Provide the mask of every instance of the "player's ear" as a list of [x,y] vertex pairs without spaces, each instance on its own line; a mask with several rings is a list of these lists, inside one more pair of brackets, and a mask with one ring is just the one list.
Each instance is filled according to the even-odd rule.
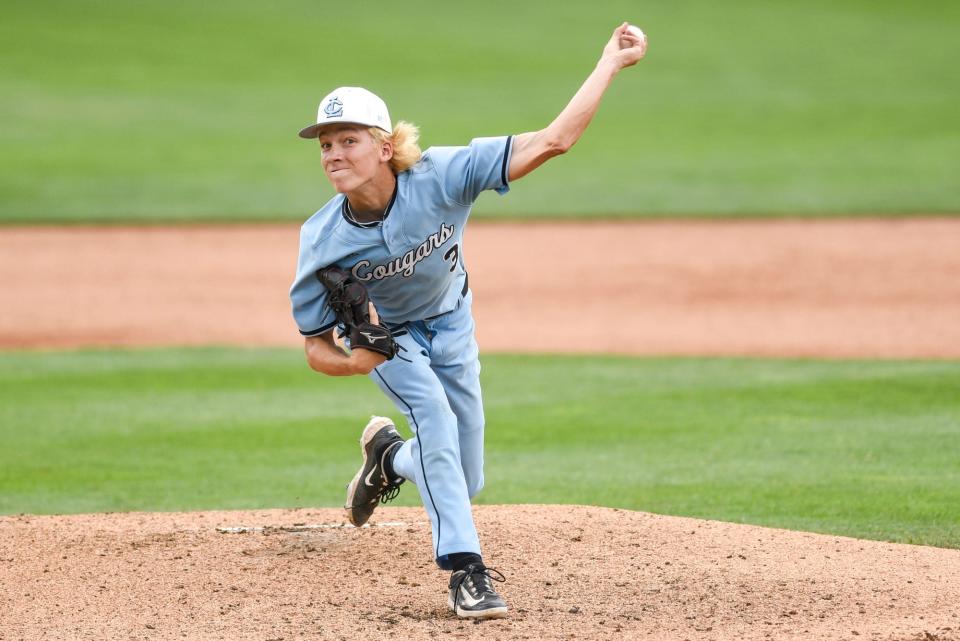
[[394,154],[394,150],[392,141],[386,140],[380,143],[380,157],[382,162],[386,162],[392,159]]

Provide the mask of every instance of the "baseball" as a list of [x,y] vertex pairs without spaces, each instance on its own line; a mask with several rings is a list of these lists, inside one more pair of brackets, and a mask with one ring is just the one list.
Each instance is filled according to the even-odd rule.
[[[642,30],[638,27],[634,25],[630,25],[627,27],[627,31],[638,38],[642,41],[646,39],[646,37]],[[620,43],[621,49],[630,47],[632,44],[631,42],[625,39],[621,38]]]

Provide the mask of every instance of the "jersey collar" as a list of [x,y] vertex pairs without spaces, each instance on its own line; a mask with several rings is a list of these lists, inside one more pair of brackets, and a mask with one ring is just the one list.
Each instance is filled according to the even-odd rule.
[[354,226],[360,228],[369,229],[378,227],[382,225],[389,215],[397,198],[399,180],[397,180],[390,200],[384,212],[382,219],[368,222],[360,222],[355,219],[349,207],[349,201],[344,194],[341,206],[341,214],[345,221]]

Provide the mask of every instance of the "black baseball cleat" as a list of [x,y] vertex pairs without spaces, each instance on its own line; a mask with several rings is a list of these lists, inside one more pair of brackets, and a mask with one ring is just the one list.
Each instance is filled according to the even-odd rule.
[[366,523],[379,503],[393,500],[398,494],[403,478],[388,479],[384,473],[383,463],[386,457],[394,455],[396,450],[404,441],[389,418],[373,416],[365,428],[360,439],[363,464],[348,486],[345,507],[348,520],[355,526],[359,527]]
[[508,608],[507,604],[494,589],[491,580],[502,582],[506,579],[499,571],[486,567],[481,563],[467,565],[465,569],[453,573],[450,580],[448,604],[459,617],[476,619],[497,618],[506,617]]

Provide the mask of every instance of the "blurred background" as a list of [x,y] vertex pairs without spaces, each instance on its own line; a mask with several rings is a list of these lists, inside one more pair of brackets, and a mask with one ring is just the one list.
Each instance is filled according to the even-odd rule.
[[530,188],[480,202],[475,213],[488,217],[789,215],[951,213],[960,210],[960,85],[955,68],[960,55],[960,3],[944,1],[905,3],[886,0],[733,1],[569,2],[491,0],[481,5],[430,1],[324,3],[299,0],[214,2],[48,0],[8,4],[0,28],[0,221],[303,220],[330,196],[315,145],[295,137],[299,128],[314,121],[318,100],[337,85],[363,85],[384,97],[394,118],[421,125],[423,146],[466,143],[471,137],[515,133],[543,127],[555,116],[589,73],[612,29],[623,19],[639,24],[650,37],[648,59],[614,84],[596,122],[572,154],[526,180]]

